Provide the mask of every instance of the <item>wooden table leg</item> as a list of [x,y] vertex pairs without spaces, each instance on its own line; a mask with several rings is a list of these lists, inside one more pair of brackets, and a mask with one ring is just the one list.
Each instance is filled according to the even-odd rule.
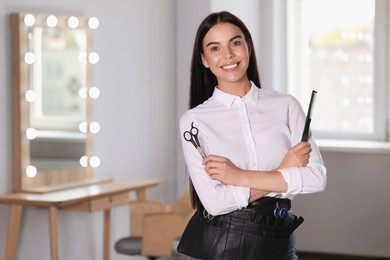
[[23,210],[23,206],[21,205],[12,204],[10,207],[9,219],[8,221],[9,225],[8,228],[7,241],[7,245],[5,255],[5,259],[8,260],[12,260],[16,259],[16,253],[18,237],[19,236],[20,224],[21,219]]
[[146,189],[144,188],[142,189],[137,189],[136,191],[137,201],[146,201]]
[[49,223],[50,239],[51,259],[52,260],[58,260],[58,238],[57,219],[57,215],[58,209],[55,207],[49,207]]
[[106,209],[105,211],[104,209],[104,232],[103,251],[103,259],[105,260],[109,260],[110,256],[110,224],[111,220],[110,209]]

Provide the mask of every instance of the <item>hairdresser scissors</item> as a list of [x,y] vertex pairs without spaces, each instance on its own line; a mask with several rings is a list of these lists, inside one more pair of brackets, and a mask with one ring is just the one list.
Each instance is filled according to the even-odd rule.
[[276,206],[274,210],[274,216],[277,218],[284,218],[286,214],[287,211],[286,208],[282,207],[284,208],[279,208],[278,203],[279,202],[276,202]]
[[198,128],[194,127],[194,122],[192,122],[190,131],[185,131],[183,134],[184,139],[189,142],[191,142],[198,151],[202,158],[205,158],[206,156],[203,151],[201,147],[200,143],[197,136],[199,132]]
[[214,216],[210,214],[204,209],[203,212],[203,217],[206,219],[208,219],[208,221],[212,221],[214,218]]

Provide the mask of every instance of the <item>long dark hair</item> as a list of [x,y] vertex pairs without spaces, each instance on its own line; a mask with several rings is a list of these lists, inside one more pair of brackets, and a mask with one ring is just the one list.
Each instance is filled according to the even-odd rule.
[[[237,17],[231,13],[226,11],[212,13],[205,18],[200,25],[197,32],[194,44],[191,67],[190,92],[190,108],[193,108],[207,100],[212,94],[217,83],[217,79],[210,69],[205,67],[202,62],[201,56],[204,52],[203,47],[203,40],[208,31],[215,25],[221,23],[230,23],[240,28],[243,33],[249,49],[250,53],[249,65],[247,71],[247,76],[257,87],[261,88],[255,52],[252,38],[250,33],[245,24]],[[199,209],[201,204],[192,183],[190,182],[191,199],[193,207]]]

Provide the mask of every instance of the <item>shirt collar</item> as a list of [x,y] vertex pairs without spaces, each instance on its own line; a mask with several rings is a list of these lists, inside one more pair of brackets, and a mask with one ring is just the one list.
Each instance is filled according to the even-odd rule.
[[223,104],[225,106],[228,108],[232,107],[236,99],[240,99],[242,102],[247,103],[251,103],[255,104],[258,102],[259,98],[259,89],[251,80],[251,87],[247,94],[242,98],[238,96],[227,93],[222,91],[216,87],[215,88],[213,93],[213,97]]

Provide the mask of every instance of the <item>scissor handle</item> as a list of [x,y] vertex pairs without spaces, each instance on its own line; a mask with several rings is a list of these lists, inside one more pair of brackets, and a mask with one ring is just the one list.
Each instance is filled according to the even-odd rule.
[[184,139],[187,141],[192,141],[192,133],[189,131],[185,131],[183,134]]
[[199,132],[198,128],[193,126],[194,122],[192,122],[190,132],[195,138],[197,136]]

